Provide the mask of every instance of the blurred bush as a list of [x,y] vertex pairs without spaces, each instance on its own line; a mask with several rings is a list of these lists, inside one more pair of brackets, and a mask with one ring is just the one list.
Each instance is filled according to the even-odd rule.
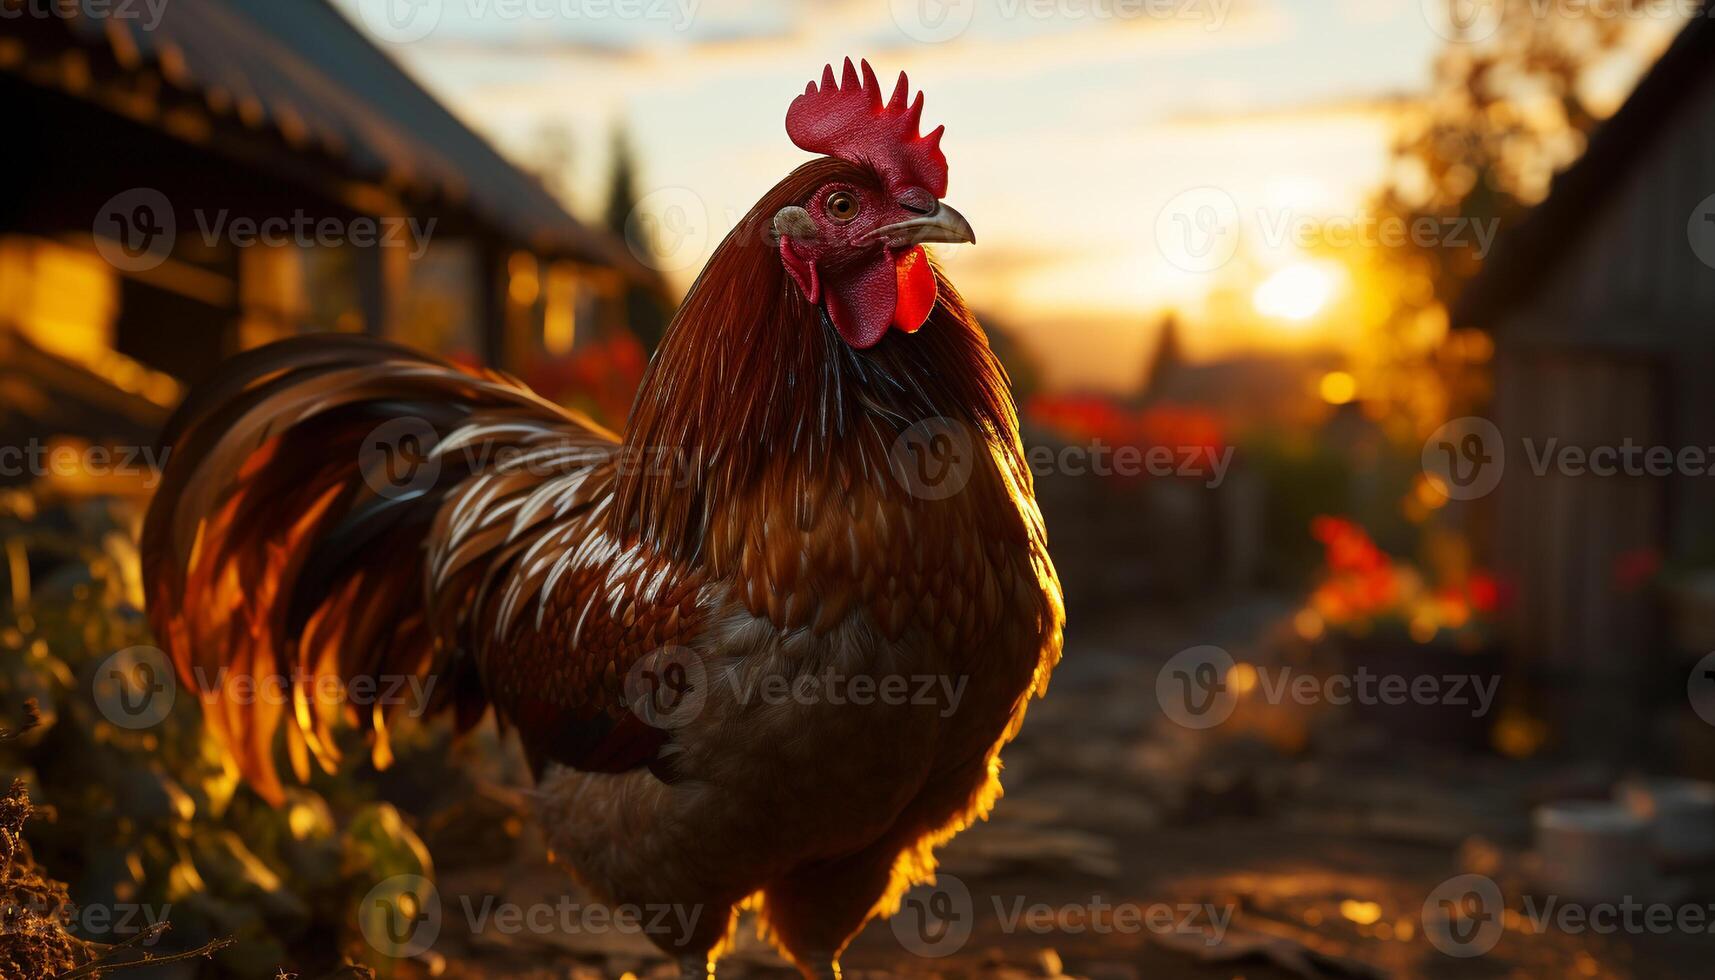
[[[293,788],[284,807],[274,808],[244,788],[222,747],[204,732],[198,699],[181,690],[164,721],[138,730],[117,725],[102,713],[92,691],[113,652],[153,642],[145,621],[135,533],[142,505],[126,499],[54,499],[43,491],[0,491],[0,595],[6,598],[0,634],[0,727],[16,726],[31,698],[39,705],[40,725],[0,747],[0,781],[18,777],[52,818],[32,820],[27,834],[43,865],[69,884],[70,898],[82,908],[140,909],[142,913],[90,941],[124,942],[152,917],[170,919],[173,928],[159,940],[161,952],[190,949],[225,936],[236,941],[212,958],[217,976],[270,977],[282,968],[313,977],[337,968],[345,955],[387,967],[356,931],[358,902],[373,885],[393,874],[433,875],[428,851],[396,808],[375,798],[372,783],[351,773],[324,777],[312,788]],[[78,916],[74,928],[87,932],[97,916]]]

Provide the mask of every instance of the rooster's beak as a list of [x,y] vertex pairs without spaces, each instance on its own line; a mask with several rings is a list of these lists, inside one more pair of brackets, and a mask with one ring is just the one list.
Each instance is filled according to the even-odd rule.
[[867,234],[859,244],[882,241],[891,249],[902,249],[925,243],[975,243],[975,233],[964,216],[950,206],[938,202],[935,210],[929,214],[879,227]]

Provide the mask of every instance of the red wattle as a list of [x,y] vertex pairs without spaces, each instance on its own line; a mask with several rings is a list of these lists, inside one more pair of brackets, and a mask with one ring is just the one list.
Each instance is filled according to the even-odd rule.
[[936,280],[923,246],[917,245],[894,260],[897,289],[897,297],[891,322],[893,326],[908,333],[916,332],[927,320],[934,306],[937,295]]

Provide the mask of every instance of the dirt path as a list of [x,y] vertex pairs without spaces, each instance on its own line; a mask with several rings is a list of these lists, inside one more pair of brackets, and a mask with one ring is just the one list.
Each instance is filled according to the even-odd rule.
[[[1518,874],[1532,792],[1555,774],[1516,763],[1369,743],[1339,718],[1262,715],[1221,732],[1194,732],[1168,722],[1154,696],[1160,663],[1183,646],[1218,641],[1240,658],[1264,658],[1280,624],[1281,607],[1262,601],[1204,616],[1193,610],[1175,617],[1149,616],[1076,635],[1048,700],[1034,707],[1024,733],[1007,755],[1006,796],[992,819],[966,832],[945,850],[939,886],[914,892],[894,921],[872,923],[845,956],[848,977],[1082,976],[1091,978],[1356,976],[1501,977],[1699,976],[1715,958],[1715,935],[1690,933],[1610,935],[1535,928],[1520,900],[1528,885]],[[498,978],[671,975],[671,969],[637,933],[503,934],[490,930],[443,940],[447,977]],[[1489,874],[1503,886],[1508,911],[1496,910],[1500,936],[1483,956],[1448,956],[1425,932],[1441,921],[1423,911],[1443,881],[1472,870]],[[442,896],[501,894],[520,902],[553,901],[567,894],[569,882],[552,868],[528,861],[513,868],[445,874]],[[722,976],[787,977],[794,974],[746,929]]]

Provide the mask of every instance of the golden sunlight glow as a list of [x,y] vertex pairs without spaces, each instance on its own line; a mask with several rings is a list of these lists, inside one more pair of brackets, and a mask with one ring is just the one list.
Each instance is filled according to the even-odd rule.
[[1325,620],[1315,609],[1305,608],[1294,615],[1294,630],[1304,640],[1313,642],[1320,639],[1325,631]]
[[1296,323],[1306,322],[1324,310],[1334,296],[1340,283],[1327,262],[1300,261],[1287,265],[1267,278],[1256,288],[1252,298],[1255,309],[1264,316]]
[[1349,403],[1357,396],[1357,382],[1353,375],[1344,371],[1333,371],[1324,375],[1319,384],[1319,392],[1324,401],[1331,405],[1344,405]]
[[1341,902],[1339,908],[1342,916],[1350,921],[1363,925],[1369,925],[1378,921],[1382,915],[1382,910],[1379,904],[1372,902],[1347,899]]
[[1247,694],[1256,687],[1258,680],[1258,672],[1253,665],[1241,662],[1236,664],[1228,673],[1226,680],[1227,685],[1236,695],[1241,697]]
[[578,278],[575,269],[566,263],[555,263],[549,267],[545,293],[546,299],[543,329],[543,347],[550,356],[561,356],[570,353],[574,345],[576,330],[576,313]]

